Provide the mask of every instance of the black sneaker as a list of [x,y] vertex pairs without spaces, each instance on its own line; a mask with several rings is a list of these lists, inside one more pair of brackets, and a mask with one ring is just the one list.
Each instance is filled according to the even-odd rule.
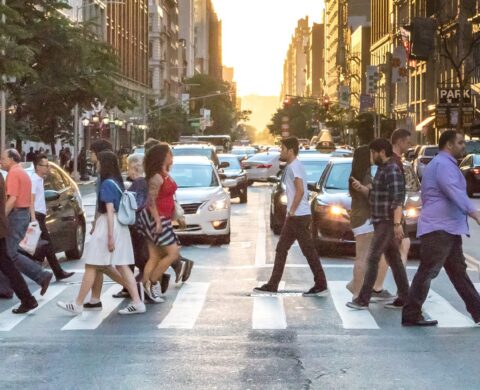
[[254,288],[253,291],[254,293],[261,294],[268,294],[277,293],[278,291],[278,290],[271,287],[266,284],[262,285],[264,286]]
[[393,302],[385,304],[384,307],[385,308],[399,310],[403,308],[404,304],[403,300],[402,300],[399,298],[398,298],[393,301]]
[[125,288],[123,289],[117,293],[113,294],[112,295],[113,298],[130,298],[130,294]]
[[161,289],[161,293],[164,294],[167,290],[169,286],[170,276],[170,274],[164,273],[162,276],[160,283]]
[[194,263],[192,260],[186,259],[182,259],[183,262],[185,262],[185,268],[184,273],[182,277],[182,282],[186,282],[189,278],[191,274],[192,269],[194,265]]
[[364,304],[359,302],[355,300],[346,303],[346,306],[353,309],[358,310],[368,310],[368,304]]
[[96,311],[101,311],[102,309],[102,302],[93,303],[87,302],[88,303],[84,303],[83,308],[87,310]]
[[316,287],[312,287],[311,289],[306,292],[305,292],[301,295],[304,297],[323,297],[328,295],[329,293],[329,291],[327,287],[326,287],[322,289]]

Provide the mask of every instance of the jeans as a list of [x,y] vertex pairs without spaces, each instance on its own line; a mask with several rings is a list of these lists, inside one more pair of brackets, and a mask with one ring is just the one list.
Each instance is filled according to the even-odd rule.
[[476,322],[480,322],[480,296],[469,277],[466,271],[467,268],[462,248],[462,237],[459,235],[453,235],[443,231],[435,231],[421,236],[421,254],[420,264],[412,282],[408,298],[402,314],[402,321],[416,321],[423,318],[421,308],[427,297],[431,282],[439,273],[443,266],[447,274],[454,287],[464,302],[467,310]]
[[373,287],[377,277],[380,258],[383,253],[392,271],[397,288],[398,298],[404,302],[407,299],[409,286],[406,271],[402,261],[399,249],[399,243],[394,234],[394,227],[392,221],[382,221],[374,224],[374,234],[372,242],[370,246],[367,264],[367,270],[364,278],[364,282],[356,302],[361,304],[366,305],[370,302]]
[[[19,244],[25,236],[30,220],[30,214],[28,209],[15,209],[8,215],[9,229],[9,234],[6,240],[7,253],[20,272],[22,273],[40,285],[50,274],[50,273],[44,270],[38,263],[19,252]],[[8,281],[3,274],[0,274],[0,284],[4,285],[8,285]]]
[[276,249],[276,254],[272,274],[268,283],[269,287],[277,289],[282,277],[284,270],[289,249],[296,240],[297,240],[304,256],[305,256],[312,272],[314,276],[315,287],[321,290],[327,288],[327,284],[326,277],[313,241],[310,228],[311,222],[311,215],[304,216],[288,216],[285,221],[281,233]]
[[[0,270],[6,278],[8,280],[9,284],[22,303],[26,303],[32,300],[34,298],[31,294],[25,281],[20,273],[13,263],[10,257],[8,256],[6,246],[6,242],[5,238],[0,238]],[[7,287],[7,295],[9,289]]]

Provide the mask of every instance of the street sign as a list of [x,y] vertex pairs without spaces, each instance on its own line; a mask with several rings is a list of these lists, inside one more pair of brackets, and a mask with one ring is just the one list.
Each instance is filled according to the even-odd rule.
[[374,65],[368,65],[366,69],[367,83],[367,94],[375,94],[377,91],[378,85],[378,81],[380,77],[379,67]]
[[462,94],[463,96],[462,101],[465,105],[465,103],[471,103],[471,88],[465,88],[462,93],[461,89],[457,88],[442,87],[438,87],[438,100],[440,104],[459,104]]

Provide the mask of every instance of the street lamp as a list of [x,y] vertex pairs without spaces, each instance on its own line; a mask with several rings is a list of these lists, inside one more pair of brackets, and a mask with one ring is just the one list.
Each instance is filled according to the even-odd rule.
[[94,123],[98,123],[100,120],[99,116],[96,114],[95,113],[92,117],[92,122]]
[[104,125],[108,125],[110,122],[110,118],[108,117],[106,117],[102,119],[102,121]]
[[86,127],[90,124],[90,120],[87,118],[83,118],[82,121],[81,120],[83,126]]

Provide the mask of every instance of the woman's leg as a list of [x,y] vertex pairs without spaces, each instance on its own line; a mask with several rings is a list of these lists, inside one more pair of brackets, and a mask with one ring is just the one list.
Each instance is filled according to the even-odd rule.
[[98,272],[97,267],[91,265],[85,264],[85,272],[83,276],[81,286],[75,302],[79,306],[83,306],[85,298],[92,288],[95,282],[96,276]]
[[142,303],[137,289],[136,282],[134,275],[132,271],[128,265],[122,265],[120,266],[116,266],[117,271],[121,274],[123,279],[125,282],[125,287],[128,291],[132,299],[134,305],[140,304]]
[[384,282],[386,277],[387,272],[389,267],[384,254],[382,254],[381,258],[379,263],[377,276],[373,289],[378,292],[383,290],[384,286]]
[[366,267],[366,261],[368,254],[369,249],[373,236],[373,232],[369,233],[361,234],[356,236],[356,253],[353,271],[353,279],[350,284],[354,299],[357,297],[360,291],[363,284]]
[[167,253],[163,256],[157,264],[152,273],[150,277],[150,281],[158,281],[170,266],[174,262],[179,258],[179,249],[178,244],[174,243],[170,245],[161,248],[165,252]]
[[146,288],[149,288],[151,282],[155,283],[157,281],[152,278],[152,274],[157,265],[162,257],[161,249],[152,242],[148,240],[148,246],[149,258],[144,268],[143,277],[143,283]]

